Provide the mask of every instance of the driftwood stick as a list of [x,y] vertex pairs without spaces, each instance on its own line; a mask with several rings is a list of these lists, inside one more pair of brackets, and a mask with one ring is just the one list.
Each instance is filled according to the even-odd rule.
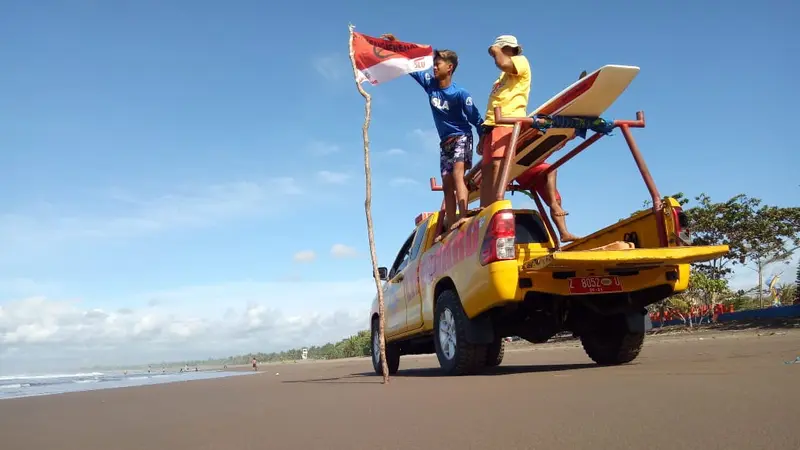
[[[368,130],[371,118],[371,97],[363,88],[359,80],[355,57],[353,42],[354,37],[353,32],[354,26],[349,24],[349,54],[353,70],[355,82],[359,92],[365,100],[365,117],[362,129],[363,138],[365,181],[366,186],[365,207],[369,245],[373,269],[373,274],[377,291],[379,315],[379,335],[380,357],[383,375],[383,384],[389,383],[389,373],[386,355],[385,328],[385,309],[382,286],[379,274],[377,258],[374,237],[373,224],[371,212],[371,173],[369,153],[369,141]],[[374,345],[370,346],[374,353]]]

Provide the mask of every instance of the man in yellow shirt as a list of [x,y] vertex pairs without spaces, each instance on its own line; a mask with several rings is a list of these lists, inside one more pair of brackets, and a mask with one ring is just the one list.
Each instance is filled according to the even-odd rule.
[[[531,74],[530,65],[515,37],[511,35],[500,35],[488,49],[501,73],[494,83],[490,94],[477,152],[482,158],[481,171],[482,179],[480,187],[480,206],[485,207],[500,199],[496,198],[497,188],[496,184],[499,180],[502,159],[510,142],[513,125],[495,123],[494,108],[499,106],[504,117],[527,117],[527,107],[531,83]],[[537,181],[537,189],[550,208],[553,218],[563,242],[576,241],[577,237],[567,231],[564,217],[567,213],[561,208],[561,199],[556,187],[556,171],[551,172],[545,180],[535,180],[537,174],[548,166],[545,162],[531,169],[532,182]]]
[[529,63],[515,37],[510,35],[500,35],[488,49],[501,73],[493,85],[489,98],[481,137],[477,150],[482,157],[480,196],[480,207],[486,207],[495,201],[496,183],[499,177],[501,163],[505,150],[509,143],[513,127],[512,125],[499,125],[494,123],[494,108],[500,106],[503,116],[525,116],[531,84],[531,73]]

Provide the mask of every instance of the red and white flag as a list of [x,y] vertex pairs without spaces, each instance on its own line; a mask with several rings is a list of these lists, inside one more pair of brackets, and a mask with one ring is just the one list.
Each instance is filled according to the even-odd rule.
[[413,72],[427,70],[433,66],[433,50],[432,46],[376,38],[353,31],[353,44],[354,56],[357,72],[356,78],[359,83],[366,82],[376,85]]

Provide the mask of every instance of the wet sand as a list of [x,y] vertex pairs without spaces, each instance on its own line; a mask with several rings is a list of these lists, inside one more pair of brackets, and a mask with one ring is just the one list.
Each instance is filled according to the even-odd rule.
[[800,329],[729,333],[706,333],[674,337],[649,337],[641,357],[628,366],[602,368],[593,364],[575,342],[544,346],[512,346],[502,366],[485,375],[449,378],[438,376],[435,356],[402,357],[400,371],[386,387],[372,373],[369,359],[260,365],[258,375],[6,400],[0,401],[0,441],[4,450],[70,449],[406,449],[665,449],[744,449],[797,450],[800,446],[800,364],[785,364],[800,355]]

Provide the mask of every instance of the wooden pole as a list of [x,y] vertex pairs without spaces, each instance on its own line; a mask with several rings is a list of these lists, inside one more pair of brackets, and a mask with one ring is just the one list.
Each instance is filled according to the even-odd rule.
[[363,88],[359,80],[354,51],[353,42],[354,37],[353,32],[354,27],[351,23],[349,27],[349,54],[353,70],[355,82],[359,92],[365,100],[365,117],[362,129],[364,154],[365,178],[366,189],[365,206],[369,245],[373,269],[373,274],[377,291],[379,314],[379,331],[380,357],[383,375],[383,384],[389,383],[389,371],[386,357],[385,340],[385,308],[382,288],[379,273],[374,237],[371,209],[371,173],[369,153],[369,143],[368,130],[371,118],[371,97]]

